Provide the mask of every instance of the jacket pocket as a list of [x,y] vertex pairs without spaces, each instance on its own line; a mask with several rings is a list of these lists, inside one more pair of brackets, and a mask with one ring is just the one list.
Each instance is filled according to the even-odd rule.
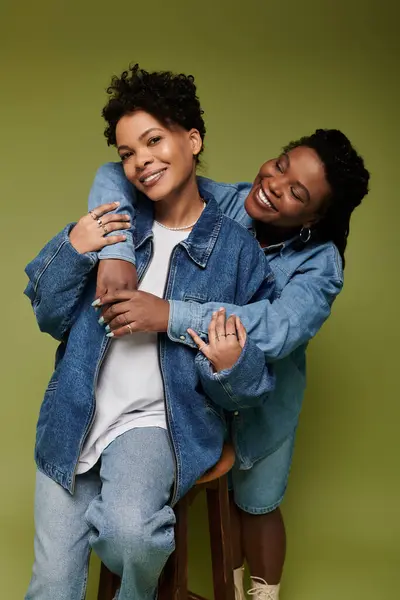
[[37,442],[39,441],[40,437],[44,430],[47,424],[49,417],[53,404],[54,397],[56,393],[58,385],[58,379],[52,379],[49,383],[45,392],[44,397],[42,404],[40,408],[38,420],[37,425]]
[[45,396],[45,398],[47,394],[56,390],[58,386],[58,379],[51,379],[46,389]]
[[183,300],[184,301],[190,302],[194,302],[202,304],[206,303],[210,301],[206,295],[204,294],[203,294],[188,293],[184,295]]
[[217,417],[225,424],[226,420],[225,419],[225,415],[223,409],[217,406],[207,397],[205,397],[205,404],[207,412]]

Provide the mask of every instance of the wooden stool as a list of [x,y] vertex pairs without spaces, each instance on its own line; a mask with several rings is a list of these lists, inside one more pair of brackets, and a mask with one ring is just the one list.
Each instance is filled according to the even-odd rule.
[[[169,559],[161,576],[159,585],[158,600],[205,600],[204,598],[188,590],[188,516],[189,506],[194,497],[204,488],[207,495],[208,516],[212,562],[214,596],[215,600],[235,600],[233,576],[229,508],[228,481],[227,474],[231,469],[235,460],[234,449],[226,443],[219,462],[199,480],[194,488],[175,505],[176,524],[175,529],[175,541],[176,549]],[[112,573],[102,563],[99,584],[98,600],[113,600],[120,583],[119,577]]]

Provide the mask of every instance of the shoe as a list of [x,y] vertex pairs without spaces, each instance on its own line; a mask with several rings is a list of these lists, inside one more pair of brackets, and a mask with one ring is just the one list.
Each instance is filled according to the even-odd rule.
[[257,600],[279,600],[279,592],[280,584],[274,585],[269,585],[264,579],[256,577],[251,577],[252,582],[255,586],[248,591],[248,595],[253,597]]
[[246,600],[246,596],[244,590],[243,582],[244,578],[244,566],[243,566],[234,570],[233,574],[234,574],[235,599],[236,600]]

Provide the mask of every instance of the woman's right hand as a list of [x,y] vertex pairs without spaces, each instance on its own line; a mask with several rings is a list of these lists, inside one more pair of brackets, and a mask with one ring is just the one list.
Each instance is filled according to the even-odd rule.
[[194,330],[190,329],[187,330],[199,349],[208,359],[216,372],[233,368],[239,358],[246,343],[247,333],[239,317],[232,315],[226,320],[226,310],[222,307],[218,312],[214,312],[208,328],[208,343],[205,343]]
[[81,254],[88,252],[93,252],[101,250],[105,246],[112,245],[126,240],[126,236],[121,234],[108,236],[111,232],[131,228],[130,216],[111,212],[119,206],[118,202],[113,203],[104,204],[91,211],[80,219],[70,232],[69,236],[72,246]]

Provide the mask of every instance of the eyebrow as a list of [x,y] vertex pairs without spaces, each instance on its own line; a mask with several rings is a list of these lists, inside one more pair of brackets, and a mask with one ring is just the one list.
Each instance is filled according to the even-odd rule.
[[[305,191],[307,198],[307,202],[310,202],[311,199],[309,191],[301,182],[297,180],[295,183]],[[289,154],[284,152],[282,156],[286,159],[287,164],[287,168],[290,168],[290,161]]]
[[[163,131],[161,128],[153,127],[148,129],[141,134],[138,139],[140,141],[150,133],[154,131],[158,131],[162,132]],[[129,146],[125,145],[119,145],[117,149],[118,152],[122,150],[131,150],[131,148]]]
[[148,129],[139,136],[139,140],[141,140],[145,137],[150,133],[154,131],[164,131],[160,128],[156,127],[153,127]]

